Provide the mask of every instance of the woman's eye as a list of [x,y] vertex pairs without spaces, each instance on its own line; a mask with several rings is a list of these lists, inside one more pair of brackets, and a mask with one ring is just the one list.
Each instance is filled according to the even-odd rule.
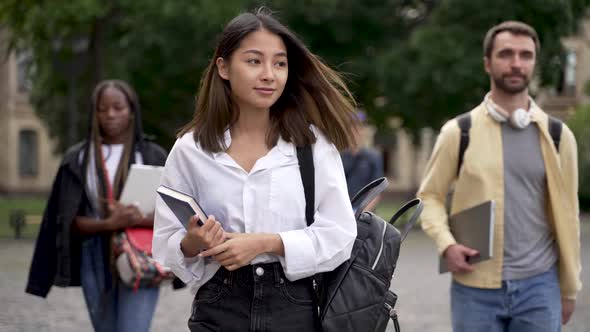
[[261,62],[257,59],[248,59],[247,62],[251,64],[258,64]]
[[279,67],[287,67],[287,62],[285,61],[280,61],[275,64]]

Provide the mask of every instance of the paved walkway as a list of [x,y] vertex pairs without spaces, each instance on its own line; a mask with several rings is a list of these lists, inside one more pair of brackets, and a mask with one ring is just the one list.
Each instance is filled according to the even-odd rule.
[[[41,331],[56,332],[92,331],[80,289],[76,288],[65,289],[54,287],[46,300],[24,294],[24,288],[34,243],[29,240],[17,240],[0,239],[0,331],[15,332]],[[402,331],[425,331],[450,332],[449,307],[449,290],[450,276],[436,274],[437,261],[434,245],[421,231],[412,231],[404,244],[397,269],[391,287],[399,295],[398,309]],[[152,331],[157,332],[187,331],[187,321],[192,295],[186,290],[174,291],[169,287],[162,289],[160,300],[155,314]],[[571,322],[564,328],[564,332],[590,332],[590,221],[585,221],[582,228],[583,280],[586,288],[579,296],[577,309]],[[390,325],[388,331],[394,331]]]

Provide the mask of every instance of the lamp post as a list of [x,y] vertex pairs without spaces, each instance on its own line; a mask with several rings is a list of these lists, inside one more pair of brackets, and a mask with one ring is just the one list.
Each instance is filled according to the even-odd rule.
[[78,130],[79,118],[76,102],[76,81],[79,77],[83,69],[87,62],[86,56],[88,49],[88,38],[79,36],[53,40],[53,63],[56,71],[63,74],[67,81],[67,122],[68,126],[67,133],[67,146],[73,145],[78,139],[77,134]]

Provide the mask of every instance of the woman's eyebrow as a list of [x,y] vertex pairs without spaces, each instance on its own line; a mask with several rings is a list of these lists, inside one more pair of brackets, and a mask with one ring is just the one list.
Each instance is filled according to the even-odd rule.
[[[264,53],[258,50],[254,49],[248,49],[241,53],[245,54],[248,53],[252,53],[260,56],[264,56]],[[287,55],[287,53],[283,51],[282,51],[275,53],[274,56],[282,56],[286,57]]]

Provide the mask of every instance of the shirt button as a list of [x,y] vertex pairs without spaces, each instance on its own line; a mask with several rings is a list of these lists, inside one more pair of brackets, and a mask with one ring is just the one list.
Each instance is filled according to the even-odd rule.
[[257,267],[255,271],[255,273],[259,276],[260,276],[264,275],[264,271],[265,272],[263,268],[261,267]]

